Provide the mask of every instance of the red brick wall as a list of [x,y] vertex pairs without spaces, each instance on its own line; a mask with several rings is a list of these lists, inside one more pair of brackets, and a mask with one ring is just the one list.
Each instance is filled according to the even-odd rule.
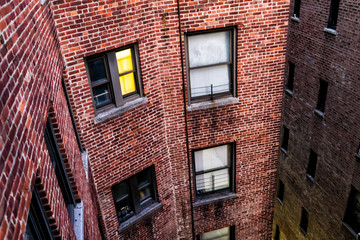
[[48,2],[41,6],[39,1],[0,1],[0,32],[1,36],[0,55],[0,87],[1,97],[0,104],[1,120],[0,150],[1,154],[0,169],[0,239],[19,239],[24,234],[31,198],[31,194],[36,182],[53,234],[63,239],[75,239],[74,230],[70,224],[68,215],[44,141],[43,135],[50,105],[52,106],[52,120],[57,123],[55,127],[60,147],[74,191],[75,197],[84,201],[84,216],[88,239],[99,239],[99,231],[97,227],[97,215],[95,204],[91,199],[82,164],[64,94],[60,85],[64,63],[60,51],[54,23]]

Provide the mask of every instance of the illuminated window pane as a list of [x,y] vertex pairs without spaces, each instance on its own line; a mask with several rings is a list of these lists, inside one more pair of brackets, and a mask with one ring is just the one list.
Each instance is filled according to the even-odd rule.
[[118,70],[119,74],[121,74],[125,72],[132,71],[133,69],[132,58],[131,53],[131,49],[128,49],[117,52],[116,51],[116,55]]
[[230,227],[224,227],[226,228],[219,229],[209,232],[201,234],[200,237],[201,240],[230,240]]
[[119,77],[120,81],[121,89],[123,95],[136,91],[134,75],[134,73],[130,73]]

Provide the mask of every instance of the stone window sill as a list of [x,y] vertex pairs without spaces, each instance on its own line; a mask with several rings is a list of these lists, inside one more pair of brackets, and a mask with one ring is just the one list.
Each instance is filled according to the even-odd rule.
[[196,207],[205,205],[220,201],[226,200],[229,199],[238,198],[238,196],[236,193],[230,192],[231,193],[228,192],[224,193],[220,193],[214,194],[210,196],[206,197],[199,197],[199,199],[196,199],[195,203],[193,203],[193,206]]
[[285,89],[285,92],[292,97],[293,96],[293,92],[289,89]]
[[355,239],[360,239],[360,233],[356,233],[347,223],[343,222],[342,221],[342,225],[353,235]]
[[279,149],[286,155],[288,155],[287,150],[282,147]]
[[239,102],[239,99],[235,97],[227,97],[225,98],[218,99],[211,101],[206,101],[202,102],[194,103],[189,106],[187,106],[187,111],[193,111],[207,109],[213,108],[226,105],[234,104]]
[[277,197],[276,199],[277,199],[282,206],[283,206],[283,201]]
[[316,110],[315,108],[314,113],[323,119],[324,119],[325,115],[323,114],[325,113],[317,109]]
[[116,107],[108,109],[98,114],[97,115],[94,119],[94,124],[97,124],[108,120],[123,113],[127,111],[135,108],[148,102],[148,99],[145,97],[140,97],[142,98],[138,98],[132,101],[127,102],[122,106],[115,108]]
[[307,232],[301,227],[300,226],[300,230],[304,235],[305,237],[307,234]]
[[150,216],[159,210],[162,206],[162,204],[158,202],[156,203],[154,203],[145,209],[143,210],[138,214],[121,223],[118,228],[118,232],[120,233],[124,231],[130,227],[136,224],[140,221]]
[[314,178],[312,178],[314,177],[309,174],[306,174],[307,180],[308,178],[311,182],[315,182]]
[[333,29],[329,28],[324,28],[324,32],[328,33],[335,36],[338,35],[337,31]]
[[293,16],[292,15],[290,19],[294,22],[300,23],[300,19],[297,17]]

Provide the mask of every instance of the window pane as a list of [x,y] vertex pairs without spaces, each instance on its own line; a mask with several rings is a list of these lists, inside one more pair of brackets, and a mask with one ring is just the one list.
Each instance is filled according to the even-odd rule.
[[114,199],[118,217],[120,221],[124,221],[130,217],[134,214],[130,201],[129,190],[127,183],[120,183],[120,184],[116,186],[113,190]]
[[230,155],[229,151],[230,147],[229,145],[224,145],[220,146],[197,151],[194,153],[195,157],[195,164],[196,172],[213,169],[221,167],[230,166]]
[[360,193],[353,187],[352,187],[348,202],[348,204],[345,215],[344,220],[355,232],[360,232]]
[[203,193],[228,188],[230,187],[229,176],[229,170],[228,168],[216,171],[198,175],[196,177],[196,187],[198,194]]
[[119,74],[129,71],[132,71],[133,69],[132,58],[131,53],[131,49],[127,49],[117,52],[116,51],[116,55],[118,70]]
[[228,30],[223,32],[209,33],[205,34],[190,36],[188,37],[189,55],[190,68],[199,66],[203,66],[213,64],[221,63],[230,61],[230,34]]
[[123,95],[136,91],[134,75],[134,73],[130,73],[119,77],[120,81],[121,89]]
[[91,80],[93,82],[105,80],[107,79],[105,66],[104,59],[96,59],[98,60],[90,61],[88,62],[88,66],[90,74]]
[[110,102],[110,95],[109,84],[104,84],[93,88],[93,95],[94,101],[96,106],[109,102]]
[[229,240],[230,238],[230,227],[226,227],[221,229],[220,229],[205,233],[201,234],[200,237],[201,240]]
[[140,201],[141,203],[146,201],[147,199],[151,199],[152,197],[152,193],[151,189],[152,185],[151,186],[150,172],[146,170],[147,171],[140,172],[140,173],[136,175],[137,179],[139,195],[140,197]]
[[190,70],[191,97],[195,97],[199,96],[210,95],[211,93],[211,85],[213,85],[213,94],[221,93],[230,91],[230,66],[226,64],[224,65],[194,69]]

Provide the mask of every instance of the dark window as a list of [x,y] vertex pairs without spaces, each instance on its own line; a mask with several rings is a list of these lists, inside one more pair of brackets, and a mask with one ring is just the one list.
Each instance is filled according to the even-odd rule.
[[52,235],[50,227],[46,217],[46,215],[42,206],[38,192],[34,189],[31,200],[30,209],[28,215],[25,232],[24,235],[24,240],[43,240],[54,239]]
[[300,7],[301,1],[299,0],[295,0],[294,5],[294,11],[293,16],[297,18],[300,18]]
[[112,192],[113,196],[118,219],[120,223],[123,222],[136,214],[138,214],[144,209],[157,201],[156,185],[155,176],[155,171],[153,166],[152,166],[131,177],[112,187]]
[[213,30],[205,32],[188,33],[186,38],[187,42],[187,69],[189,81],[189,94],[191,100],[211,100],[216,97],[227,96],[234,96],[236,67],[235,40],[236,33],[234,28],[231,29]]
[[285,153],[288,149],[289,133],[289,129],[285,126],[282,128],[284,129],[283,134],[283,138],[281,147],[283,151],[284,149]]
[[293,91],[294,74],[295,65],[293,63],[289,62],[289,71],[288,80],[286,88],[291,91]]
[[235,227],[233,226],[229,227],[227,227],[219,229],[204,233],[199,234],[197,237],[198,240],[234,240],[235,238]]
[[275,236],[274,235],[274,240],[280,240],[280,230],[278,225],[276,225]]
[[326,96],[327,96],[328,83],[326,81],[320,80],[320,86],[318,98],[318,101],[316,109],[321,112],[323,113],[325,109]]
[[360,231],[360,195],[359,191],[352,186],[351,189],[350,196],[349,194],[348,202],[345,214],[344,221],[347,225],[351,227],[355,233],[359,233]]
[[234,162],[233,144],[227,144],[194,151],[193,155],[195,170],[195,186],[196,194],[200,194],[211,193],[224,190],[229,190],[233,189],[234,182],[233,175],[232,171]]
[[133,44],[122,48],[88,57],[86,59],[87,70],[92,91],[93,101],[95,108],[98,109],[105,106],[112,105],[118,107],[124,104],[126,101],[134,99],[143,95],[141,82],[137,44]]
[[317,161],[317,154],[312,150],[310,150],[310,155],[307,171],[307,176],[309,177],[313,180],[315,176]]
[[300,223],[300,227],[301,231],[305,234],[307,233],[308,221],[308,213],[305,208],[302,208],[301,219]]
[[73,213],[75,201],[70,182],[69,181],[61,155],[59,149],[54,132],[50,119],[48,118],[44,135],[44,138],[50,158],[54,167],[59,186],[65,202],[71,220],[73,223],[73,217],[74,217]]
[[280,179],[279,181],[279,187],[277,196],[278,200],[282,203],[284,199],[284,184]]
[[330,11],[328,21],[327,28],[330,28],[336,30],[337,19],[338,17],[339,8],[339,4],[340,0],[331,0],[330,9]]

